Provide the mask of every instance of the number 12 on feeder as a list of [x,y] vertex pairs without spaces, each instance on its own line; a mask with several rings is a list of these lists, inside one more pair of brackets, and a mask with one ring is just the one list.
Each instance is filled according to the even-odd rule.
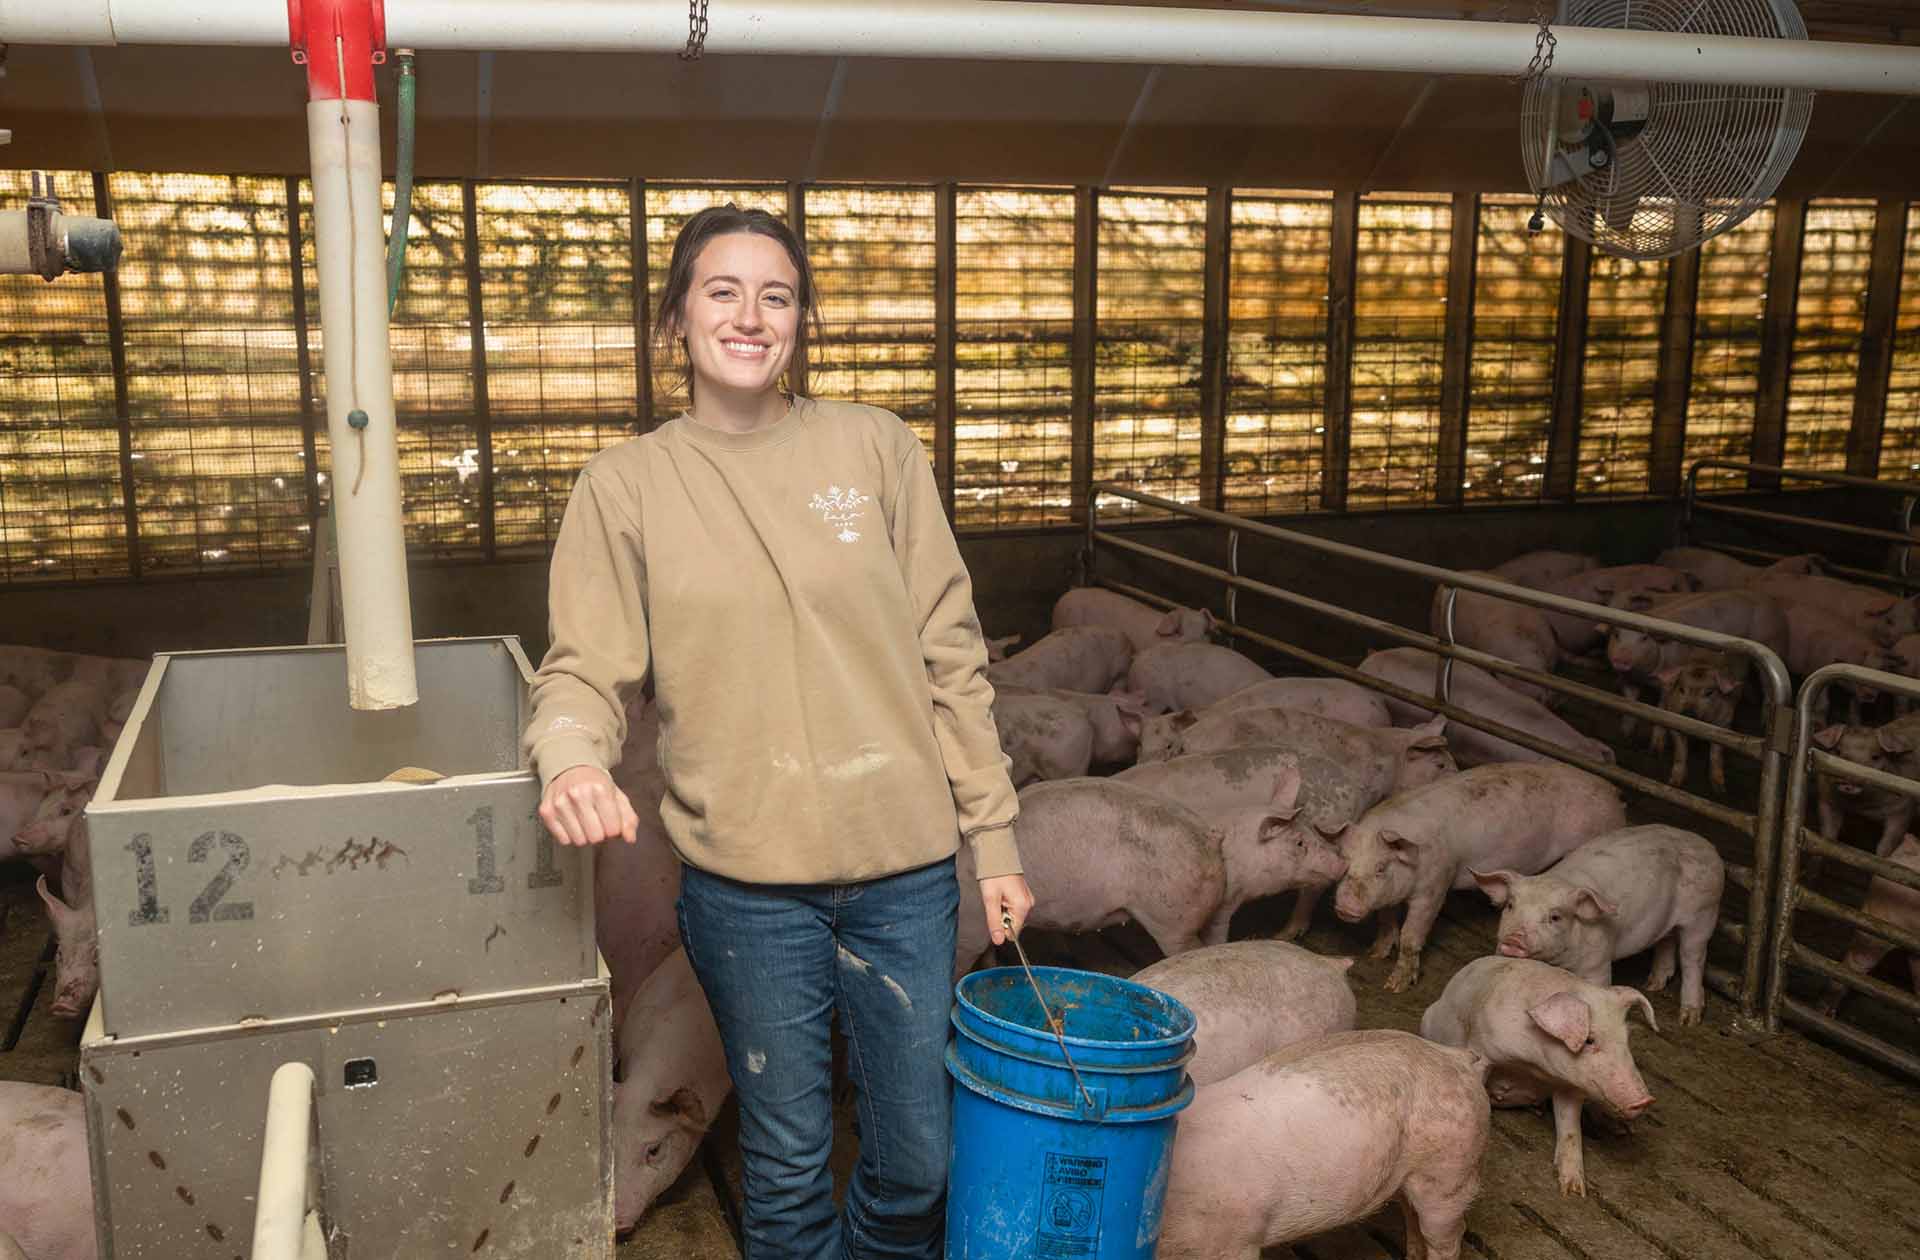
[[[251,849],[243,837],[228,831],[210,831],[197,836],[188,847],[186,859],[190,865],[209,861],[217,844],[227,859],[189,906],[188,922],[193,925],[252,920],[255,915],[253,901],[225,901],[236,880],[249,868]],[[152,834],[143,832],[135,835],[124,848],[135,858],[136,905],[129,915],[130,927],[168,924],[172,911],[161,903]],[[504,893],[506,885],[499,873],[493,806],[483,806],[468,817],[476,850],[476,872],[466,883],[469,896]],[[554,888],[565,882],[556,862],[555,841],[538,820],[537,811],[527,818],[535,834],[535,865],[525,878],[528,889]],[[353,839],[327,868],[342,860],[350,862],[350,869],[392,856],[408,857],[404,850],[391,845],[376,855],[377,838],[357,853]],[[307,861],[325,861],[316,851],[308,860],[291,863],[304,876]]]

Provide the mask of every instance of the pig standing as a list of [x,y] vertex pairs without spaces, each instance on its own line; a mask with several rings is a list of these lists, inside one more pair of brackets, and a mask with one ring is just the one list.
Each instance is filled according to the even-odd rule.
[[1081,710],[1090,728],[1091,740],[1090,763],[1104,765],[1130,763],[1136,758],[1141,734],[1146,717],[1146,709],[1136,698],[1124,693],[1105,694],[1075,691],[1056,688],[1037,692],[1008,685],[996,689],[996,697],[1026,694],[1048,697],[1071,705]]
[[1658,1030],[1652,1007],[1646,996],[1628,987],[1594,985],[1558,967],[1529,959],[1489,957],[1474,960],[1455,974],[1440,998],[1422,1016],[1421,1035],[1442,1045],[1466,1047],[1493,1065],[1487,1089],[1497,1105],[1529,1105],[1543,1095],[1552,1097],[1556,1136],[1555,1166],[1562,1194],[1585,1196],[1580,1118],[1583,1102],[1593,1101],[1620,1118],[1632,1120],[1654,1103],[1632,1057],[1627,1026],[1628,1013],[1640,1009],[1649,1027]]
[[725,1052],[708,1003],[683,950],[675,949],[641,986],[619,1031],[620,1078],[614,1087],[612,1127],[614,1141],[615,1223],[617,1231],[631,1230],[654,1201],[678,1180],[732,1089]]
[[[1188,806],[1217,828],[1230,824],[1238,811],[1270,801],[1301,810],[1300,822],[1325,835],[1358,819],[1366,810],[1393,793],[1400,766],[1388,760],[1368,766],[1333,759],[1323,755],[1268,745],[1243,747],[1140,765],[1112,777]],[[1282,940],[1295,940],[1306,932],[1324,884],[1303,884],[1288,923],[1277,935]]]
[[1257,1260],[1266,1247],[1318,1234],[1367,1218],[1397,1196],[1403,1205],[1409,1260],[1457,1260],[1467,1211],[1479,1188],[1479,1167],[1491,1126],[1483,1060],[1469,1052],[1437,1046],[1403,1031],[1370,1030],[1342,1033],[1285,1047],[1227,1079],[1200,1088],[1178,1126],[1162,1219],[1158,1260]]
[[1704,960],[1719,914],[1725,867],[1715,846],[1696,833],[1665,825],[1631,827],[1590,840],[1540,875],[1525,876],[1512,871],[1470,872],[1495,906],[1501,908],[1497,952],[1503,957],[1530,958],[1560,966],[1594,985],[1611,985],[1613,962],[1653,947],[1654,955],[1647,991],[1662,992],[1679,964],[1681,1025],[1699,1024],[1704,1011]]
[[[1731,730],[1745,681],[1745,663],[1731,667],[1725,657],[1711,661],[1696,661],[1661,669],[1655,676],[1661,687],[1660,707]],[[1686,783],[1689,739],[1683,732],[1656,725],[1653,732],[1653,747],[1657,754],[1669,738],[1673,744],[1673,757],[1668,782],[1677,787]],[[1710,783],[1718,792],[1726,792],[1724,746],[1709,742]]]
[[1209,610],[1180,607],[1162,610],[1115,592],[1095,587],[1083,587],[1067,591],[1053,606],[1051,626],[1056,630],[1069,626],[1098,625],[1110,626],[1125,633],[1137,652],[1163,643],[1205,641],[1218,623]]
[[1588,839],[1627,825],[1618,790],[1599,777],[1562,765],[1506,764],[1479,767],[1399,795],[1373,808],[1340,838],[1350,868],[1336,890],[1335,911],[1346,922],[1357,922],[1372,910],[1382,912],[1374,956],[1383,957],[1393,937],[1391,907],[1407,902],[1406,921],[1399,934],[1399,955],[1385,987],[1399,993],[1418,980],[1421,951],[1449,890],[1475,888],[1469,868],[1538,873]]
[[1010,760],[1009,778],[1017,789],[1035,782],[1084,777],[1092,764],[1094,740],[1092,728],[1082,708],[1046,693],[1006,691],[997,691],[991,711],[1002,750]]
[[[1803,677],[1826,665],[1844,663],[1891,672],[1899,670],[1900,658],[1884,648],[1857,624],[1809,603],[1789,602],[1783,605],[1789,625],[1790,652],[1785,663],[1794,674]],[[1832,684],[1818,697],[1815,706],[1815,721],[1825,722],[1833,689],[1846,688],[1852,695],[1852,720],[1857,724],[1862,720],[1862,708],[1878,698],[1878,689],[1868,683],[1843,680]]]
[[1353,1029],[1355,1022],[1355,998],[1346,977],[1353,959],[1327,957],[1278,940],[1248,940],[1210,946],[1153,964],[1132,976],[1133,980],[1181,1001],[1196,1016],[1195,1052],[1186,1069],[1197,1087],[1231,1076],[1286,1045]]
[[56,1087],[9,1081],[0,1083],[0,1237],[10,1236],[31,1260],[94,1260],[97,1255],[84,1101],[80,1093]]
[[1406,791],[1454,773],[1458,769],[1447,750],[1444,717],[1412,729],[1359,727],[1283,708],[1236,709],[1204,719],[1180,735],[1176,747],[1181,755],[1219,752],[1249,746],[1277,746],[1355,766],[1366,779],[1388,774],[1394,791]]
[[1255,707],[1280,707],[1311,713],[1363,727],[1385,727],[1394,724],[1384,699],[1371,689],[1343,679],[1284,677],[1253,684],[1205,708],[1179,710],[1146,718],[1140,726],[1138,756],[1141,762],[1163,760],[1172,756],[1176,736],[1204,717],[1233,709]]
[[[1898,884],[1876,873],[1871,879],[1862,909],[1865,913],[1887,921],[1911,933],[1920,934],[1920,890]],[[1891,944],[1865,931],[1856,931],[1843,961],[1845,966],[1862,975],[1870,974],[1893,948]],[[1889,856],[1894,862],[1920,876],[1920,841],[1907,834]],[[1828,1015],[1836,1014],[1847,989],[1844,984],[1836,980],[1826,988],[1820,1004]],[[1920,996],[1920,954],[1909,953],[1908,959],[1914,990]]]
[[[1916,802],[1907,795],[1816,772],[1817,805],[1821,834],[1829,841],[1838,841],[1845,814],[1858,814],[1882,821],[1882,831],[1875,850],[1877,856],[1887,857],[1912,825]],[[1920,759],[1914,755],[1920,747],[1920,715],[1909,715],[1878,727],[1832,726],[1813,732],[1815,745],[1844,759],[1887,773],[1908,778],[1920,777]]]
[[30,819],[14,833],[14,843],[23,854],[50,856],[83,846],[73,844],[75,828],[98,785],[98,777],[84,777],[70,772],[28,771],[42,779],[43,793]]
[[[1563,578],[1537,583],[1537,589],[1592,604],[1603,605],[1620,593],[1634,591],[1656,594],[1676,594],[1696,589],[1696,580],[1691,575],[1659,565],[1629,565],[1589,570]],[[1548,612],[1545,616],[1563,654],[1570,658],[1588,654],[1600,646],[1603,631],[1597,630],[1591,616]]]
[[1525,553],[1493,567],[1489,572],[1504,580],[1527,586],[1536,586],[1544,582],[1559,580],[1598,568],[1598,560],[1587,554],[1548,550],[1539,550]]
[[1105,626],[1077,626],[1054,631],[1020,653],[987,666],[988,680],[997,687],[1006,684],[1037,690],[1056,688],[1087,692],[1105,692],[1127,672],[1135,652],[1125,633]]
[[1920,630],[1920,596],[1902,599],[1887,591],[1824,576],[1769,573],[1753,580],[1751,588],[1770,595],[1791,606],[1804,607],[1847,622],[1883,646],[1890,646],[1903,636]]
[[1253,661],[1230,648],[1204,643],[1165,644],[1144,650],[1134,658],[1122,690],[1140,698],[1150,715],[1181,709],[1204,709],[1247,687],[1270,680],[1272,675]]
[[[1453,595],[1452,639],[1459,644],[1544,673],[1550,673],[1561,655],[1558,642],[1544,612],[1520,603],[1462,589]],[[1443,584],[1436,589],[1430,610],[1430,627],[1436,639],[1447,639],[1447,599],[1453,588]],[[1546,687],[1503,675],[1493,675],[1501,685],[1544,705],[1552,702],[1554,696]],[[1472,576],[1497,577],[1491,573],[1467,571]]]
[[[1702,592],[1663,599],[1644,609],[1635,604],[1632,610],[1690,627],[1747,639],[1766,647],[1785,662],[1791,654],[1788,618],[1783,608],[1768,596],[1744,590]],[[1701,662],[1743,680],[1748,666],[1745,658],[1670,639],[1664,639],[1633,627],[1614,626],[1607,630],[1606,655],[1626,699],[1638,701],[1642,683],[1659,681],[1665,672]],[[1636,721],[1631,713],[1622,717],[1622,734],[1631,734]],[[1660,749],[1660,736],[1656,727],[1656,752]]]
[[[1201,946],[1228,892],[1224,834],[1189,809],[1141,789],[1107,779],[1080,779],[1036,784],[1020,791],[1019,839],[1026,878],[1037,899],[1026,927],[1065,932],[1093,931],[1132,919],[1140,923],[1168,957]],[[961,846],[958,859],[962,903],[959,909],[956,966],[963,973],[986,951],[989,942],[968,846]]]
[[93,895],[90,847],[82,830],[66,848],[60,874],[61,896],[52,895],[44,875],[37,880],[36,888],[47,909],[56,935],[55,994],[49,1013],[58,1018],[85,1018],[99,987],[99,962],[96,914]]
[[[1450,695],[1455,705],[1482,718],[1495,721],[1597,761],[1612,763],[1616,758],[1611,746],[1586,736],[1538,704],[1501,685],[1490,673],[1464,662],[1454,662]],[[1361,672],[1425,696],[1435,695],[1437,655],[1420,649],[1401,648],[1369,653],[1360,667]],[[1457,722],[1448,728],[1448,746],[1461,766],[1506,762],[1552,762],[1547,756]],[[1406,727],[1432,720],[1434,712],[1388,696],[1387,703],[1396,723]]]

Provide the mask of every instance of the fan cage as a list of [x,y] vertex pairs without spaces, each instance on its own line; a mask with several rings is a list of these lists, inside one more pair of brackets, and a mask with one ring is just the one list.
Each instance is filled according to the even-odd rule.
[[[1522,110],[1522,151],[1530,186],[1544,197],[1544,210],[1566,231],[1613,255],[1647,259],[1669,258],[1736,226],[1771,197],[1796,157],[1810,120],[1813,94],[1803,89],[1666,82],[1593,82],[1548,75],[1527,82]],[[1791,0],[1571,0],[1560,5],[1557,25],[1760,38],[1806,39],[1806,27]],[[1650,106],[1644,130],[1618,143],[1616,159],[1606,168],[1588,171],[1586,146],[1555,135],[1556,122],[1567,93],[1614,86],[1646,90]],[[1550,187],[1549,167],[1554,154],[1564,154],[1580,178]]]

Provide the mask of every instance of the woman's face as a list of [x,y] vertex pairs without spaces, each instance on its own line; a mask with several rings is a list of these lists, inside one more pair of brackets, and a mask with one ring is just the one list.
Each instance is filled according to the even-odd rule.
[[736,232],[714,238],[704,246],[694,263],[693,278],[684,305],[683,334],[692,367],[696,396],[724,390],[753,394],[772,390],[791,361],[800,324],[797,271],[779,242],[758,234]]

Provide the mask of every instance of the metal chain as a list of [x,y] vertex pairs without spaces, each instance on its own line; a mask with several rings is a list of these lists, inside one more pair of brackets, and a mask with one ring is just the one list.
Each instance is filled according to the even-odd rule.
[[1550,6],[1551,0],[1535,0],[1534,18],[1537,28],[1534,54],[1525,72],[1519,77],[1518,82],[1530,82],[1548,74],[1551,70],[1557,45],[1557,39],[1550,28],[1551,14]]
[[708,13],[708,0],[689,0],[689,34],[686,47],[677,55],[680,60],[688,62],[699,60],[703,54],[705,41],[709,30]]

